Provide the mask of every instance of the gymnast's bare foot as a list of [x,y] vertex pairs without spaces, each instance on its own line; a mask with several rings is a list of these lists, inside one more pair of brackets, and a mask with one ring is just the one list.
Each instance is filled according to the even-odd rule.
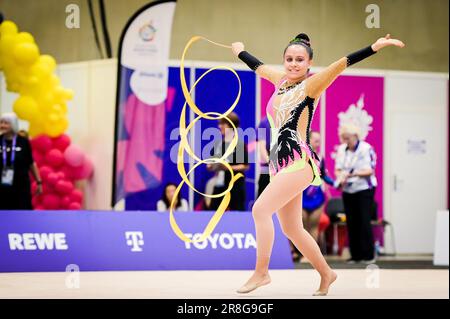
[[254,272],[254,273],[244,286],[237,290],[237,293],[239,293],[243,294],[248,293],[258,288],[259,287],[269,284],[271,281],[271,279],[268,273],[262,273]]
[[337,274],[332,270],[329,271],[329,272],[324,275],[321,275],[321,281],[319,290],[318,290],[312,295],[315,296],[326,296],[328,293],[329,288],[333,282],[337,279]]

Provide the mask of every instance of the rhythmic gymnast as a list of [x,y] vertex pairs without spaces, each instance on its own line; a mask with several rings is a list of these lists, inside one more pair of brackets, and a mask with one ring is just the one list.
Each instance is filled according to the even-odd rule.
[[272,131],[272,140],[269,157],[270,183],[254,203],[252,211],[256,229],[257,251],[257,259],[254,273],[245,284],[236,292],[247,293],[271,282],[268,270],[274,239],[274,230],[272,215],[276,211],[283,232],[294,244],[320,274],[321,280],[319,288],[313,296],[326,296],[330,286],[338,277],[325,260],[316,242],[304,229],[302,223],[302,192],[310,185],[320,185],[319,158],[311,148],[309,142],[310,125],[320,95],[336,78],[346,68],[372,55],[384,47],[390,46],[405,47],[402,41],[390,38],[389,34],[367,47],[343,57],[309,78],[308,73],[313,61],[313,53],[308,35],[302,33],[289,42],[284,52],[284,72],[276,70],[264,64],[245,50],[241,42],[232,43],[232,52],[260,76],[272,82],[277,88],[267,105],[267,113]]

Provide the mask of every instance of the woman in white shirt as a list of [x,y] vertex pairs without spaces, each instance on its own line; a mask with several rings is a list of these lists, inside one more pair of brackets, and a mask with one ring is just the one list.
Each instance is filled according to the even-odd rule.
[[360,134],[359,128],[353,125],[345,125],[340,128],[339,134],[343,144],[339,147],[336,158],[335,169],[336,179],[335,186],[342,190],[342,196],[346,218],[351,258],[348,263],[362,262],[369,264],[374,262],[374,248],[373,235],[371,223],[375,189],[377,185],[377,181],[375,175],[376,156],[372,146],[368,143],[359,139]]
[[[169,183],[165,185],[164,191],[162,197],[157,203],[157,210],[158,212],[162,212],[169,211],[170,205],[174,195],[177,186],[173,183]],[[183,212],[189,211],[189,206],[187,200],[183,199],[179,193],[175,206],[174,211],[185,211]]]

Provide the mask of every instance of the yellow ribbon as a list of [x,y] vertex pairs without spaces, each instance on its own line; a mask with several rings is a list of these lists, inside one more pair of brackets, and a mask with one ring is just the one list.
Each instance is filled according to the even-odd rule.
[[[177,236],[182,240],[186,242],[200,242],[205,240],[210,236],[222,217],[230,201],[230,192],[234,184],[244,174],[238,173],[235,175],[231,167],[225,160],[233,151],[237,144],[238,140],[237,130],[233,122],[227,117],[233,110],[239,101],[241,94],[241,82],[239,77],[235,70],[229,67],[224,66],[220,66],[209,69],[198,78],[189,91],[186,82],[184,68],[184,62],[186,53],[192,44],[199,40],[204,40],[218,46],[226,48],[232,48],[229,46],[217,43],[200,36],[194,36],[189,40],[184,49],[180,63],[180,78],[182,90],[186,101],[182,108],[179,127],[180,129],[180,142],[178,150],[177,163],[177,168],[179,173],[183,180],[177,187],[170,205],[170,225]],[[213,198],[223,197],[222,202],[204,230],[201,236],[196,239],[191,239],[185,235],[176,222],[173,212],[175,201],[184,183],[196,192],[206,197]],[[209,112],[203,113],[198,107],[193,100],[191,94],[200,80],[209,73],[218,69],[223,69],[231,72],[237,77],[239,88],[235,101],[225,113]],[[226,119],[233,128],[235,134],[230,144],[221,158],[211,158],[203,160],[198,157],[192,150],[188,142],[187,137],[189,131],[200,118],[212,120]],[[231,180],[226,190],[219,194],[210,195],[199,191],[193,186],[188,177],[190,173],[202,164],[215,164],[219,163],[226,167],[231,174]],[[186,173],[183,161],[184,151],[192,157],[198,162]],[[186,110],[186,104],[198,115],[187,127],[185,122]]]

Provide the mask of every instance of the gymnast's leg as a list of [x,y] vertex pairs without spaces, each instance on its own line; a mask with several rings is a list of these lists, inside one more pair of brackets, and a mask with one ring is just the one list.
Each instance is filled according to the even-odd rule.
[[325,260],[316,241],[303,227],[301,211],[302,209],[302,192],[300,192],[282,208],[277,213],[283,233],[288,237],[319,273],[321,277],[321,281],[319,289],[314,295],[327,295],[329,286],[336,280],[337,275],[334,273]]
[[292,172],[282,173],[278,173],[264,190],[253,206],[252,212],[255,224],[257,247],[257,260],[254,274],[238,292],[243,293],[249,292],[264,284],[270,283],[270,278],[268,272],[270,259],[274,238],[274,227],[272,217],[273,214],[288,203],[292,198],[301,193],[310,183],[313,177],[312,169],[302,169]]

